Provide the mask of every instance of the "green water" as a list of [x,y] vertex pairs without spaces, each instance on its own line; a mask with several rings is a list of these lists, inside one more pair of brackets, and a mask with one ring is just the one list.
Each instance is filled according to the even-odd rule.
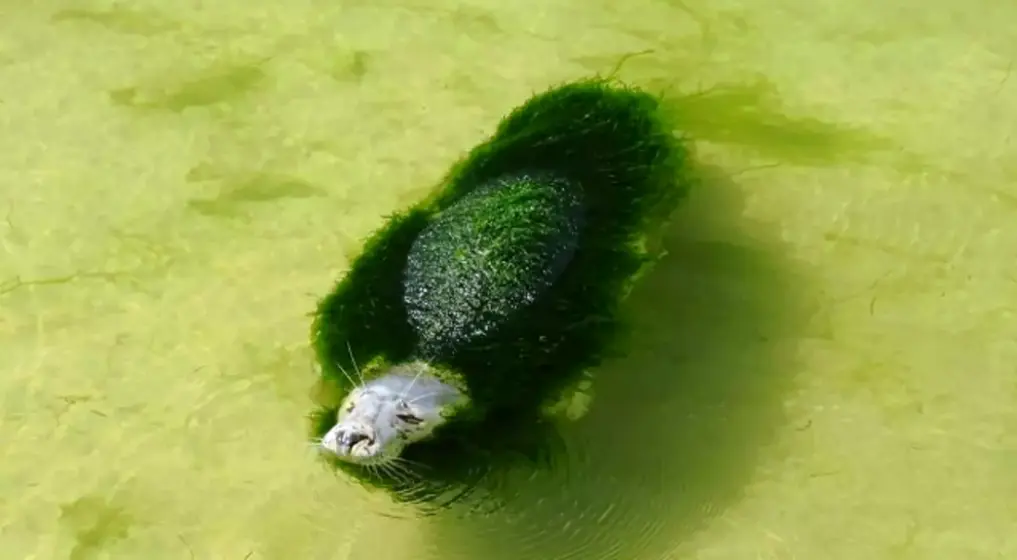
[[[578,1],[498,3],[384,2],[1,2],[0,7],[0,396],[0,558],[468,560],[979,559],[1017,558],[1017,319],[1016,149],[1017,91],[1010,75],[1017,49],[1017,5],[1000,0],[808,2]],[[537,90],[568,79],[612,71],[622,58],[621,79],[673,95],[708,178],[682,209],[665,243],[670,255],[632,296],[630,311],[640,333],[627,354],[601,368],[588,414],[562,429],[567,451],[548,472],[519,471],[496,495],[502,506],[493,513],[420,518],[331,474],[304,442],[314,380],[307,342],[308,314],[385,214],[419,199],[461,153],[486,138],[500,117]]]

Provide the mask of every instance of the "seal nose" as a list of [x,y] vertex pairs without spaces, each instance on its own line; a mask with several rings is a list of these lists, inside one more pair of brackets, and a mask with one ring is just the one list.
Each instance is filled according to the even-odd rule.
[[339,441],[340,445],[349,448],[362,441],[368,440],[369,436],[362,432],[350,430],[344,430],[339,433]]
[[356,444],[365,441],[370,442],[374,440],[369,433],[365,430],[354,428],[347,428],[338,431],[336,435],[337,442],[340,449],[344,450],[345,453],[349,453]]

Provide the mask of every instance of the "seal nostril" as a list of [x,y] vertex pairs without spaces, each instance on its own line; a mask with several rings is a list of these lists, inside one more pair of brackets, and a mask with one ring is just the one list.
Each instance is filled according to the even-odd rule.
[[362,433],[355,433],[350,436],[351,445],[355,445],[355,444],[365,440],[369,439],[367,435]]
[[339,441],[342,446],[349,448],[362,441],[370,439],[368,435],[360,432],[356,432],[344,431],[339,434]]

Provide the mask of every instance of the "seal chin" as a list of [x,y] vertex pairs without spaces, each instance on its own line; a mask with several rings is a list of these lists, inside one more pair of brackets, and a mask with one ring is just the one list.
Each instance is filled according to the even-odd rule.
[[341,450],[335,454],[339,459],[353,464],[368,465],[384,462],[380,446],[375,443],[362,442]]

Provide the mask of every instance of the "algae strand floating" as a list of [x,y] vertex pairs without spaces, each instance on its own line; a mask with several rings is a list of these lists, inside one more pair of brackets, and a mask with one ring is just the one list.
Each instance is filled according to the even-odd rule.
[[[324,381],[339,394],[315,411],[315,434],[340,456],[332,463],[363,482],[407,493],[406,470],[413,467],[415,486],[453,486],[497,455],[498,449],[519,441],[519,434],[540,421],[542,406],[600,361],[618,331],[618,308],[634,282],[655,259],[644,241],[658,232],[688,188],[687,150],[663,117],[658,97],[596,79],[558,86],[532,97],[502,120],[492,137],[456,163],[436,190],[420,203],[393,215],[370,239],[333,291],[319,302],[311,335]],[[388,463],[400,463],[397,474]]]

